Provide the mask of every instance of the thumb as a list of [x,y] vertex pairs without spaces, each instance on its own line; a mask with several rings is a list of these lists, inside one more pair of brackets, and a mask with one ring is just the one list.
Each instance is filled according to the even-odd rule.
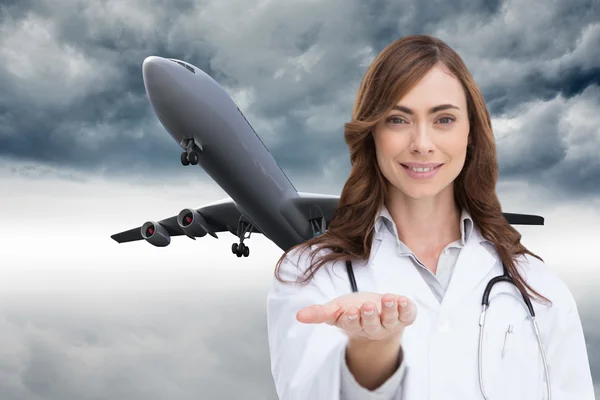
[[316,324],[325,323],[332,325],[335,324],[341,312],[340,308],[336,301],[334,301],[323,305],[313,305],[305,307],[298,311],[296,317],[299,322]]

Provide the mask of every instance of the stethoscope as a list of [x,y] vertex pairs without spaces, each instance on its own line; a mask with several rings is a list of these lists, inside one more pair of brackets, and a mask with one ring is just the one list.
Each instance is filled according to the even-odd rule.
[[[499,282],[506,282],[514,285],[521,294],[528,309],[536,336],[544,367],[548,399],[551,400],[551,388],[546,357],[535,315],[535,311],[529,298],[523,294],[513,280],[507,273],[503,263],[503,274],[492,279],[488,283],[484,291],[482,298],[482,311],[479,320],[479,336],[478,359],[479,381],[480,388],[484,399],[489,400],[484,388],[483,379],[483,369],[482,365],[483,347],[483,336],[485,325],[485,321],[486,311],[489,307],[489,295],[494,285]],[[353,270],[351,260],[346,260],[346,267],[350,282],[351,288],[353,292],[358,292],[355,276]]]

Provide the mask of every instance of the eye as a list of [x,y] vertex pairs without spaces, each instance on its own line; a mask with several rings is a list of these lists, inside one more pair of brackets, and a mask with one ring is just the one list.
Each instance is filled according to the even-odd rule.
[[387,119],[387,122],[391,122],[395,124],[398,124],[405,121],[401,118],[397,116],[392,116]]
[[455,121],[456,120],[452,117],[451,117],[445,116],[447,117],[443,117],[438,120],[439,121],[448,120],[448,122],[446,123],[441,123],[445,125],[451,124],[450,123]]
[[[405,120],[398,116],[391,116],[385,121],[389,123],[391,122],[393,125],[404,124],[408,123]],[[444,125],[448,125],[455,121],[456,120],[454,117],[447,116],[440,118],[438,121],[442,123]]]

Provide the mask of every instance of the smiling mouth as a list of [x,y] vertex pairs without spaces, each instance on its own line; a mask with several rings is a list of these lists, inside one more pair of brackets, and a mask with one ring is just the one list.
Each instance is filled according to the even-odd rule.
[[404,164],[401,164],[403,167],[410,170],[418,173],[422,173],[429,172],[433,170],[438,169],[445,164],[441,164],[437,166],[433,167],[410,167]]

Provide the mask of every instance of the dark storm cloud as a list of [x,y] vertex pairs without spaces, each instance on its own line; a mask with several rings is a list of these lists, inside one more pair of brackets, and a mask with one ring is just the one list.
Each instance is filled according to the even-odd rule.
[[356,2],[353,14],[355,25],[360,27],[367,41],[374,49],[375,53],[381,52],[391,41],[403,36],[413,34],[430,34],[439,23],[450,20],[461,14],[475,14],[480,22],[484,22],[497,14],[500,8],[501,2],[494,0],[489,1],[483,0],[470,1],[466,0],[458,0],[436,3],[436,7],[424,7],[417,1],[397,1],[377,0],[369,2]]
[[590,193],[599,193],[600,171],[600,132],[598,128],[600,120],[596,111],[600,105],[600,86],[594,85],[589,87],[577,97],[569,99],[557,97],[546,103],[523,103],[523,110],[527,113],[520,117],[519,127],[511,130],[498,140],[499,163],[501,176],[529,180],[546,186],[558,192],[565,191],[573,194]]
[[[534,101],[551,102],[558,94],[569,100],[598,84],[597,45],[600,33],[598,4],[590,0],[558,1],[550,6],[543,2],[517,1],[512,3],[455,1],[442,3],[434,8],[425,8],[412,1],[343,2],[339,0],[306,4],[271,3],[258,9],[245,2],[216,3],[185,0],[174,2],[80,3],[66,0],[61,2],[12,2],[1,9],[4,32],[0,38],[0,49],[5,49],[7,64],[0,68],[0,83],[4,89],[0,98],[0,156],[32,163],[100,171],[108,176],[196,174],[197,170],[180,168],[179,147],[158,123],[147,102],[141,77],[141,63],[146,56],[153,54],[189,60],[219,81],[232,96],[247,91],[250,100],[239,105],[279,163],[289,175],[319,175],[330,160],[348,153],[343,138],[343,125],[349,118],[358,85],[371,59],[391,41],[408,34],[427,33],[438,35],[461,54],[478,81],[494,118],[524,114],[526,103]],[[512,132],[512,137],[526,137],[525,141],[498,140],[502,178],[538,181],[543,173],[546,184],[575,193],[598,192],[598,186],[588,184],[598,177],[598,163],[585,157],[571,159],[573,143],[565,140],[564,110],[557,109],[554,115],[522,122],[526,132]],[[598,147],[599,136],[587,135],[588,146]],[[345,179],[347,164],[339,164],[339,179]],[[248,12],[240,13],[235,8],[243,4]]]
[[[127,15],[99,14],[95,8],[64,1],[61,8],[55,3],[38,2],[30,10],[19,10],[15,3],[2,11],[4,23],[20,29],[18,15],[23,19],[31,18],[30,11],[37,17],[30,23],[34,26],[44,21],[51,21],[52,42],[58,44],[52,49],[37,49],[40,53],[24,55],[38,66],[41,77],[34,77],[51,93],[24,93],[29,81],[15,79],[8,68],[0,69],[0,83],[4,89],[0,99],[0,156],[27,162],[47,164],[53,167],[67,166],[84,170],[100,170],[109,175],[145,174],[149,170],[158,170],[179,165],[179,147],[160,126],[147,101],[141,73],[141,64],[146,56],[157,54],[167,57],[180,57],[185,54],[211,75],[220,76],[210,68],[210,47],[197,39],[194,46],[186,46],[185,41],[175,40],[170,36],[178,31],[169,26],[175,14],[171,7],[181,13],[187,13],[192,6],[199,7],[202,3],[181,0],[173,2],[155,2],[158,24],[149,31],[155,34],[145,35],[133,25],[120,24],[118,20],[127,20]],[[70,45],[87,64],[81,75],[90,80],[96,75],[96,83],[76,91],[77,95],[68,96],[60,85],[52,85],[51,76],[44,75],[45,55],[69,58],[69,53],[57,53]],[[103,65],[111,72],[103,76]]]

